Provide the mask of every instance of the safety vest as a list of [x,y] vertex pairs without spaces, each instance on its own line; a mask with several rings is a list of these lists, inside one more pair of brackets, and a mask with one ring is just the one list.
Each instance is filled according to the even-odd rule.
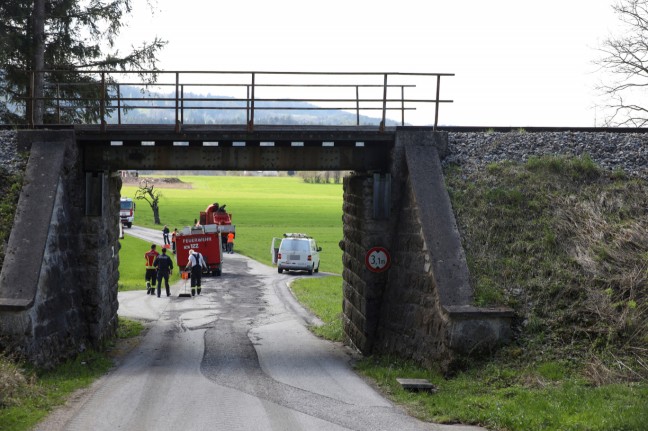
[[145,265],[147,270],[148,269],[155,269],[154,263],[155,259],[159,254],[156,250],[151,250],[147,252],[144,255],[146,261]]

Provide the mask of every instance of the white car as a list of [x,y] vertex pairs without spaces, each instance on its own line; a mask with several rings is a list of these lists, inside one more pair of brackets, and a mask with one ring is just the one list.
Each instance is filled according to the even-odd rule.
[[297,270],[307,271],[309,275],[319,271],[320,263],[320,258],[319,253],[322,248],[317,246],[315,239],[305,234],[299,233],[285,233],[282,238],[273,238],[272,245],[272,250],[273,261],[277,266],[279,272]]

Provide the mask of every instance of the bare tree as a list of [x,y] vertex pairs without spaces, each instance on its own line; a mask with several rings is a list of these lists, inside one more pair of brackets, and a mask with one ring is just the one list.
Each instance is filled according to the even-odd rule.
[[159,213],[159,200],[162,195],[159,190],[154,190],[154,185],[149,183],[148,179],[143,179],[140,183],[138,189],[135,193],[135,198],[139,200],[145,200],[150,206],[153,212],[154,219],[154,223],[158,225],[161,224]]
[[622,23],[623,33],[619,36],[607,38],[600,49],[604,56],[596,62],[604,69],[609,71],[613,76],[608,84],[600,86],[603,93],[610,97],[610,103],[606,106],[610,111],[605,121],[607,125],[616,125],[640,127],[648,124],[648,106],[645,102],[648,88],[648,0],[621,0],[613,6],[614,12]]

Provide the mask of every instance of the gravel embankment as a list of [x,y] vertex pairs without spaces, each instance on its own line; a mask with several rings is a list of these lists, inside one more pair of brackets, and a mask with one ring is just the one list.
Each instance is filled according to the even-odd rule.
[[17,153],[17,145],[16,132],[12,130],[0,130],[0,166],[4,167],[12,173],[19,169],[19,161]]
[[444,164],[456,163],[468,170],[478,169],[490,163],[505,160],[524,162],[531,156],[548,155],[589,155],[593,161],[603,168],[611,170],[621,169],[631,175],[648,180],[648,134],[639,133],[553,132],[515,132],[506,133],[496,132],[449,132],[448,137],[450,155],[444,159]]

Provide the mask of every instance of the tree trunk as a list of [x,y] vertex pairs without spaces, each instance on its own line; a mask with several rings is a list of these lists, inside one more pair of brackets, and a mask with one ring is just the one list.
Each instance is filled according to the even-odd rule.
[[44,72],[45,67],[44,63],[45,53],[45,0],[34,0],[34,5],[32,21],[33,37],[32,66],[32,70],[34,74],[32,84],[33,85],[32,92],[33,97],[32,104],[32,116],[33,124],[43,124],[44,106],[44,100],[38,100],[44,96]]
[[161,223],[159,213],[159,208],[156,202],[154,205],[152,206],[154,218],[154,222],[156,225],[160,225]]

